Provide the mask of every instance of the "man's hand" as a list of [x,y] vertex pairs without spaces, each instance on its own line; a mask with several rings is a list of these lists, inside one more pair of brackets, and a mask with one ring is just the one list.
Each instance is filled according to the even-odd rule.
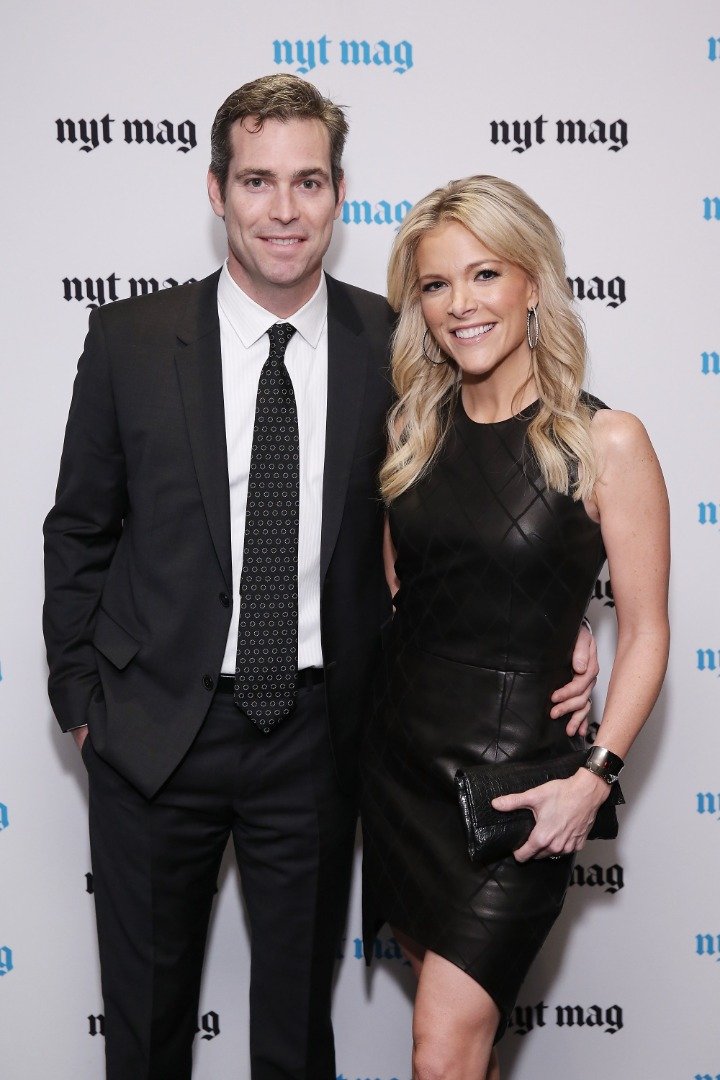
[[83,745],[88,733],[88,729],[87,724],[83,726],[72,730],[71,733],[77,745],[79,750],[82,750]]
[[581,625],[572,658],[572,666],[575,674],[573,680],[552,694],[551,699],[554,704],[550,714],[554,719],[570,714],[566,727],[567,734],[571,736],[577,733],[584,736],[588,729],[587,719],[590,711],[591,700],[590,695],[597,680],[599,669],[596,644],[593,636],[585,625]]

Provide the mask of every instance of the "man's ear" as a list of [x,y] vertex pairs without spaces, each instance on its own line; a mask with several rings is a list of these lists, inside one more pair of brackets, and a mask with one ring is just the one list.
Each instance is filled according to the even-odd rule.
[[207,187],[210,204],[215,214],[223,220],[225,215],[224,209],[225,203],[219,179],[213,171],[209,170],[207,176]]

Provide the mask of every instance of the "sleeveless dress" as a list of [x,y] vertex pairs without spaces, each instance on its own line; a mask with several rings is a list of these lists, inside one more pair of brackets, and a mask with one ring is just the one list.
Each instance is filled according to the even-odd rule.
[[[455,770],[487,762],[542,760],[583,747],[584,741],[565,734],[565,720],[550,719],[550,694],[572,677],[571,658],[580,623],[605,556],[599,526],[589,518],[581,502],[547,489],[526,440],[527,427],[539,404],[494,425],[472,422],[458,397],[448,433],[431,471],[392,503],[390,521],[400,587],[375,709],[362,754],[363,922],[366,957],[370,961],[375,933],[384,922],[457,965],[485,988],[501,1011],[498,1038],[504,1031],[521,983],[561,909],[572,870],[573,856],[518,864],[512,856],[488,865],[470,863],[454,783]],[[606,406],[585,394],[584,400],[593,412]]]

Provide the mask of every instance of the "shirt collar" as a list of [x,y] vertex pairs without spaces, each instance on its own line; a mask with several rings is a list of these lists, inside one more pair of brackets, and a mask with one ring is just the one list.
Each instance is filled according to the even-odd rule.
[[218,285],[218,305],[245,348],[249,348],[261,338],[273,324],[286,321],[292,324],[309,345],[316,349],[327,318],[327,288],[324,271],[322,272],[317,290],[304,306],[284,320],[263,308],[253,300],[239,287],[230,274],[226,262],[222,268]]

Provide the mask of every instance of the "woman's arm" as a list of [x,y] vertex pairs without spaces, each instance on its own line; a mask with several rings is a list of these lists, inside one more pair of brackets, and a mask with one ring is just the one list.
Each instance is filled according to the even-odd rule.
[[[618,622],[618,643],[602,720],[595,743],[624,758],[645,722],[657,698],[666,669],[669,643],[667,607],[669,567],[669,513],[667,495],[660,466],[643,424],[633,415],[608,410],[597,412],[590,427],[599,463],[599,477],[592,502],[585,505],[590,516],[599,521],[607,553]],[[527,805],[532,808],[538,822],[527,842],[515,854],[518,861],[570,852],[582,848],[599,806],[609,794],[608,784],[583,768],[568,781],[555,781],[525,793],[495,800],[493,806],[504,811]]]
[[396,551],[392,539],[390,531],[389,520],[386,514],[384,526],[383,543],[383,556],[386,580],[392,597],[394,597],[400,587],[400,583],[395,571]]
[[665,673],[669,650],[668,589],[670,559],[668,498],[660,466],[645,428],[637,418],[627,413],[597,412],[591,428],[602,470],[600,482],[596,485],[595,500],[607,554],[618,625],[617,648],[602,720],[595,742],[624,758],[656,702]]

